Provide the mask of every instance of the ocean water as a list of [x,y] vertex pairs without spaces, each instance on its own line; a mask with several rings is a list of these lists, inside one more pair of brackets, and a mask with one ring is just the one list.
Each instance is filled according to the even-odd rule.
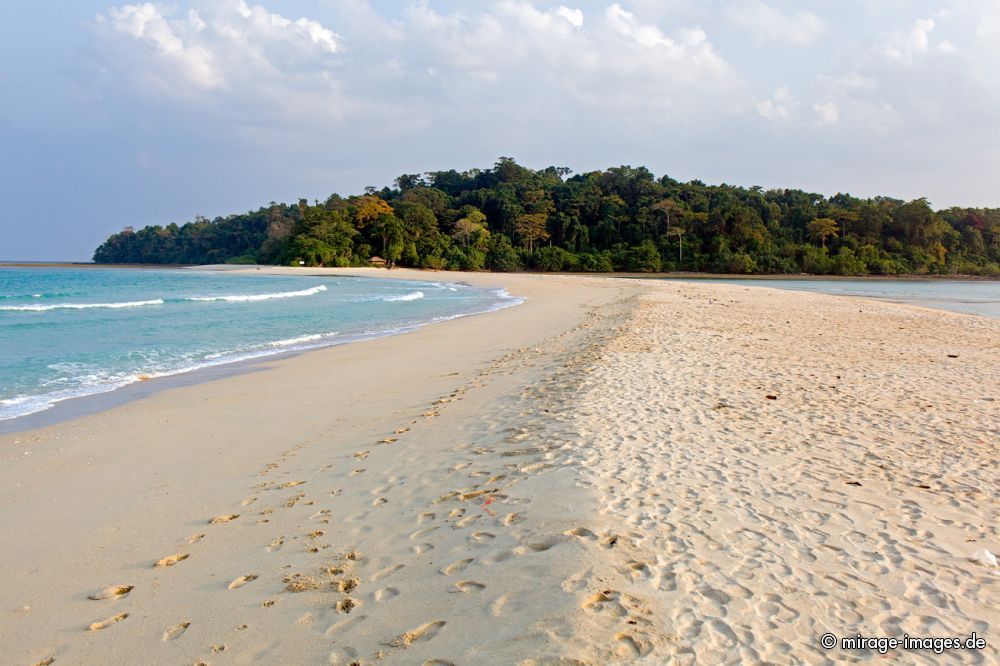
[[60,401],[109,391],[137,382],[212,366],[405,332],[426,324],[514,305],[520,302],[503,292],[456,284],[363,278],[251,275],[228,272],[78,268],[0,268],[0,420],[12,419],[51,408]]
[[817,292],[829,294],[864,297],[995,318],[1000,318],[1000,281],[895,279],[837,280],[811,279],[748,279],[708,278],[714,281],[730,284]]

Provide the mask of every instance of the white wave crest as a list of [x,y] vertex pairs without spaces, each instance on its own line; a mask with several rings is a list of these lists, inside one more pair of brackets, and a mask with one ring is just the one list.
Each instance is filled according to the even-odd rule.
[[44,305],[30,305],[0,306],[0,311],[17,311],[38,312],[55,310],[60,309],[71,309],[75,310],[84,309],[113,309],[137,307],[153,305],[161,305],[164,303],[163,299],[153,299],[153,300],[113,303],[68,303]]
[[276,299],[315,295],[328,289],[324,284],[314,287],[297,291],[272,293],[249,295],[230,295],[203,297],[191,297],[184,300],[206,302],[215,301],[238,302],[252,302]]
[[404,295],[386,297],[382,299],[385,302],[406,302],[413,301],[424,298],[424,293],[421,291],[415,291]]
[[335,331],[330,333],[305,335],[298,337],[274,341],[267,343],[269,347],[279,348],[300,345],[320,340],[338,335]]

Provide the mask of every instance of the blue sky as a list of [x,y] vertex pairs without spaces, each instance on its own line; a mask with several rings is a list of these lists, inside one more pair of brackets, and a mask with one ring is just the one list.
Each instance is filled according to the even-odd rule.
[[402,173],[483,167],[508,154],[532,168],[558,164],[582,171],[622,164],[643,165],[676,178],[906,198],[928,196],[934,205],[1000,205],[1000,80],[988,70],[1000,59],[1000,0],[811,0],[643,0],[611,2],[534,1],[186,0],[147,3],[6,1],[0,33],[0,193],[3,203],[0,259],[87,259],[103,237],[127,225],[164,224],[252,209],[270,202],[357,192],[367,185],[383,186]]

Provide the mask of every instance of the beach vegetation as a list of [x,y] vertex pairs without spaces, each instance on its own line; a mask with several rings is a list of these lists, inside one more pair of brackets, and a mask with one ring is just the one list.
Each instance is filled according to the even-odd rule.
[[187,223],[124,229],[112,235],[94,251],[95,262],[167,264],[251,263],[318,266],[364,266],[377,253],[387,264],[441,270],[635,272],[700,271],[747,274],[802,273],[852,275],[1000,275],[1000,209],[953,207],[936,211],[925,198],[908,201],[887,197],[860,198],[841,193],[829,196],[792,189],[766,189],[660,178],[644,167],[623,166],[575,175],[564,166],[532,170],[505,156],[490,168],[401,175],[392,187],[370,188],[355,196],[330,195],[325,201],[268,204],[258,210],[209,220],[199,215]]

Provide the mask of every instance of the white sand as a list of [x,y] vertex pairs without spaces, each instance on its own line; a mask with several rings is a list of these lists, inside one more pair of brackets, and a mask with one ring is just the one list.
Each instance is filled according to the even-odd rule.
[[[992,643],[983,653],[897,653],[897,662],[996,663],[1000,573],[967,558],[979,549],[1000,552],[997,521],[1000,322],[867,301],[753,288],[564,277],[435,274],[437,278],[500,286],[530,299],[521,307],[426,327],[411,334],[323,350],[267,364],[260,371],[163,392],[106,412],[40,430],[0,437],[0,568],[0,663],[67,663],[559,663],[630,661],[821,663],[874,656],[819,649],[819,634],[963,636],[975,631]],[[172,555],[189,556],[165,567],[153,564]]]

